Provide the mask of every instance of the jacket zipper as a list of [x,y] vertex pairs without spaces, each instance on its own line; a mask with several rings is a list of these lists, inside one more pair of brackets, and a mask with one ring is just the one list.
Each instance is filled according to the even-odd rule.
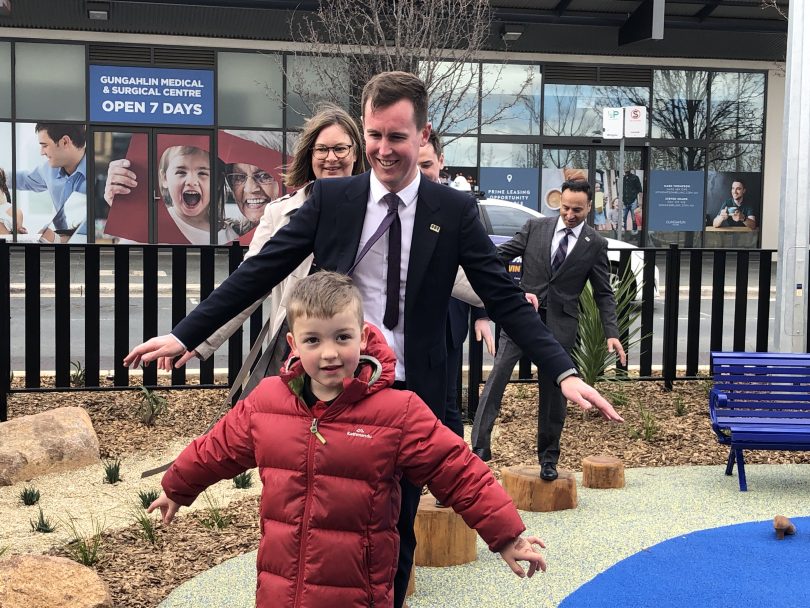
[[368,589],[369,608],[373,608],[375,604],[374,600],[371,577],[370,543],[368,536],[368,530],[366,533],[363,544],[364,550],[364,558],[367,581]]
[[311,503],[314,468],[313,462],[315,445],[314,438],[317,437],[325,444],[325,440],[317,430],[317,418],[314,418],[310,428],[311,435],[308,440],[307,453],[307,487],[304,512],[302,521],[300,545],[299,550],[298,571],[296,589],[294,597],[294,606],[300,606],[300,597],[303,585],[303,580],[305,561],[305,546],[308,529],[308,519]]

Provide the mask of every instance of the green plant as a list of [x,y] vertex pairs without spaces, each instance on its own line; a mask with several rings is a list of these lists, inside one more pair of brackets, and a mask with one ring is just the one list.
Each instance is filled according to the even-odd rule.
[[90,518],[90,532],[86,533],[77,526],[76,521],[72,516],[68,515],[67,519],[61,521],[69,531],[69,540],[64,548],[70,558],[86,566],[91,566],[97,563],[101,557],[102,538],[104,530],[104,525],[99,520],[92,516]]
[[253,484],[252,473],[251,471],[246,471],[233,478],[234,487],[238,489],[246,489],[252,487]]
[[[617,355],[607,351],[605,335],[599,308],[596,302],[591,285],[588,282],[579,299],[578,337],[571,354],[579,372],[585,382],[592,385],[598,380],[603,378],[607,370],[616,365]],[[640,327],[636,322],[642,311],[633,304],[637,288],[635,275],[629,265],[621,276],[612,276],[611,281],[616,302],[617,326],[625,352],[641,340]],[[624,370],[616,369],[614,373],[618,375],[627,374]]]
[[138,409],[138,413],[141,421],[147,426],[153,426],[158,416],[164,412],[167,408],[167,399],[159,395],[155,391],[151,391],[145,387],[141,386],[142,395],[141,396],[141,402]]
[[677,396],[674,398],[675,408],[675,416],[680,417],[685,416],[687,408],[686,404],[684,400],[681,396]]
[[120,472],[121,462],[117,458],[116,460],[107,460],[103,462],[103,464],[105,475],[104,482],[110,484],[114,484],[122,481]]
[[4,554],[9,551],[10,547],[10,546],[7,545],[5,546],[0,547],[0,558],[3,557]]
[[43,533],[50,533],[54,531],[57,526],[44,516],[42,509],[40,506],[38,518],[30,520],[30,524],[33,531]]
[[160,490],[156,489],[150,489],[148,490],[142,490],[138,492],[139,501],[143,509],[147,509],[151,503],[155,501],[160,495]]
[[86,380],[86,369],[84,368],[79,360],[75,361],[71,361],[71,367],[73,368],[70,374],[70,381],[73,386],[77,387],[81,387],[85,386]]
[[653,414],[650,410],[641,405],[639,408],[639,414],[642,424],[641,436],[646,441],[651,441],[658,432],[658,427]]
[[21,490],[20,495],[20,499],[24,505],[29,506],[36,504],[40,499],[40,492],[32,487],[27,486]]
[[523,400],[529,399],[531,397],[531,393],[529,383],[522,382],[518,382],[513,384],[514,388],[514,395],[516,399]]
[[209,492],[205,491],[204,496],[207,504],[205,508],[205,516],[199,516],[199,520],[201,524],[210,529],[222,529],[228,526],[231,522],[232,518],[223,514],[221,506],[213,499]]
[[610,391],[607,395],[607,397],[614,406],[621,407],[627,405],[628,401],[628,397],[624,392],[622,388],[620,388],[620,383],[616,383],[619,385],[615,390]]
[[136,509],[134,513],[135,522],[140,526],[140,533],[150,544],[155,545],[157,541],[157,534],[154,519],[147,514],[144,510]]

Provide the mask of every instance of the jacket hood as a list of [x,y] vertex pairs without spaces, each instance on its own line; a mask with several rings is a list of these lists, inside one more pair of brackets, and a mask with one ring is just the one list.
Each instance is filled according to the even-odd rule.
[[[353,403],[392,385],[395,379],[396,358],[394,352],[388,345],[381,331],[374,325],[367,323],[368,331],[367,347],[361,352],[361,357],[353,378],[344,378],[343,383],[344,390],[339,399]],[[294,393],[300,396],[305,372],[298,356],[291,355],[280,372],[280,377],[290,389]]]

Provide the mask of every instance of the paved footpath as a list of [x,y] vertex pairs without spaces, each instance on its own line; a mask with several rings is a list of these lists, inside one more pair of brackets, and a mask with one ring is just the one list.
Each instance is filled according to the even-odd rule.
[[[746,467],[749,492],[739,492],[736,474],[730,478],[723,474],[724,465],[631,469],[626,470],[626,488],[618,490],[596,490],[578,487],[579,504],[576,509],[551,513],[520,512],[529,530],[545,539],[548,571],[529,580],[516,578],[497,555],[490,553],[482,541],[478,540],[478,561],[466,565],[444,568],[416,568],[416,593],[408,599],[409,608],[537,608],[554,607],[581,585],[621,560],[664,540],[699,530],[739,523],[772,519],[777,514],[795,517],[810,515],[810,465],[751,465]],[[230,560],[198,576],[176,589],[160,604],[160,608],[246,608],[254,606],[255,574],[255,551]]]

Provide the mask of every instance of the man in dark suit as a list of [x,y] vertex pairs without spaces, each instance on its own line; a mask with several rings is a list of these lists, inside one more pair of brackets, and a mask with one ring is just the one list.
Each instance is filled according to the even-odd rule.
[[[610,273],[606,240],[584,222],[591,208],[591,192],[589,182],[580,180],[563,182],[560,216],[530,219],[512,239],[497,248],[504,265],[517,256],[522,256],[522,274],[521,285],[525,291],[537,297],[541,316],[561,345],[570,353],[577,338],[580,295],[588,280],[591,284],[595,300],[600,311],[609,351],[617,353],[624,364],[625,355],[618,333],[615,301],[609,278]],[[508,328],[500,334],[499,345],[493,368],[486,382],[476,414],[472,434],[473,451],[484,460],[490,460],[491,432],[499,412],[505,387],[510,378],[515,364],[523,355],[519,340],[511,340]],[[566,400],[558,387],[544,376],[541,364],[537,446],[542,478],[551,481],[557,478],[556,466],[560,452],[560,440],[566,413]]]
[[[133,349],[123,362],[130,366],[179,355],[202,342],[209,334],[272,288],[312,252],[318,268],[350,273],[362,295],[366,320],[380,327],[397,356],[395,387],[413,390],[443,419],[445,403],[445,325],[449,300],[460,265],[465,270],[471,286],[481,297],[491,317],[520,337],[519,344],[561,388],[566,396],[584,408],[597,407],[606,419],[622,421],[611,405],[579,378],[570,358],[548,330],[504,268],[476,213],[475,202],[470,196],[421,178],[417,163],[419,149],[427,144],[432,126],[427,122],[427,92],[423,82],[411,73],[391,72],[377,75],[365,85],[362,102],[366,156],[373,170],[360,176],[316,181],[308,200],[257,254],[247,260],[168,335],[156,337]],[[403,605],[415,547],[413,524],[421,490],[404,481],[399,525],[401,550],[395,582],[395,607]],[[392,220],[384,239],[378,237],[386,220]]]

